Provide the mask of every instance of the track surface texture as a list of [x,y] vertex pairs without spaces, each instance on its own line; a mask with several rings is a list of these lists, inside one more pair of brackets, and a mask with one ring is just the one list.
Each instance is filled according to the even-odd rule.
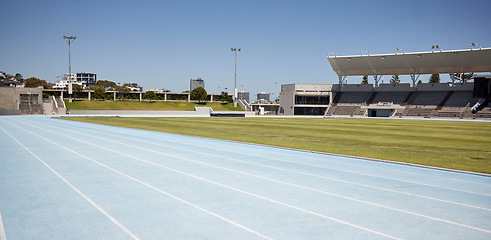
[[411,166],[226,141],[60,120],[37,116],[0,117],[0,240],[25,239],[491,239],[491,177],[480,175]]

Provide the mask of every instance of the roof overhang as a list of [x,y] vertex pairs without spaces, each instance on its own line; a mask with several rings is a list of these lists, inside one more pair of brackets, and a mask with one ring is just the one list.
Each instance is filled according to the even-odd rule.
[[413,53],[400,53],[388,54],[366,55],[342,56],[328,56],[328,59],[334,71],[340,76],[380,75],[400,75],[444,73],[450,73],[491,72],[491,48],[482,48],[480,49],[456,50]]

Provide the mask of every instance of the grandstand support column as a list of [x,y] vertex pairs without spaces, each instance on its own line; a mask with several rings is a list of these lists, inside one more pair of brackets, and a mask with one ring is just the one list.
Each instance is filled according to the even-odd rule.
[[379,82],[383,75],[374,74],[373,76],[375,84],[375,87],[378,87],[379,86]]
[[416,87],[416,85],[419,78],[420,80],[421,74],[416,75],[415,73],[411,73],[410,76],[413,84],[411,85],[414,87]]
[[116,101],[116,92],[113,92],[113,101]]
[[91,91],[89,91],[88,94],[88,99],[90,102],[91,98]]
[[343,90],[343,86],[345,83],[346,82],[347,84],[347,76],[342,75],[338,75],[339,81],[339,90],[341,91]]
[[453,73],[449,73],[450,78],[452,82],[452,85],[455,85],[456,80],[457,81],[461,83],[463,82],[462,79],[462,74],[461,72],[460,76],[457,76]]

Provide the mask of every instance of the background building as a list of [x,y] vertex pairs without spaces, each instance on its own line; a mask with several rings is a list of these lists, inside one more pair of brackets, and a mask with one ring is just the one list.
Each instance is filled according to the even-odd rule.
[[[96,84],[97,80],[97,75],[92,73],[73,73],[72,72],[71,77],[72,84],[77,84],[81,86],[82,88],[89,87]],[[69,82],[68,75],[70,74],[65,74],[60,76],[58,76],[62,78],[55,84],[54,88],[57,89],[67,89],[68,87]]]
[[190,79],[190,91],[191,91],[196,88],[200,87],[205,88],[204,80],[200,78],[196,78],[198,79]]
[[268,102],[270,99],[270,95],[269,93],[261,92],[262,93],[258,93],[257,96],[257,101],[261,101],[262,100]]
[[22,88],[4,87],[0,87],[0,115],[9,115],[32,114],[43,114],[44,112],[42,104],[43,104],[42,94],[43,88]]
[[76,76],[72,76],[72,80],[76,78],[76,82],[82,83],[82,86],[85,87],[90,87],[91,85],[95,85],[97,81],[97,77],[96,74],[90,73],[74,73],[76,74],[71,74]]
[[332,101],[333,95],[333,91],[337,90],[337,85],[329,84],[288,84],[281,86],[280,99],[280,105],[279,114],[290,115],[324,115],[329,106]]
[[244,101],[249,102],[249,92],[241,91],[239,92],[238,93],[238,100],[246,100]]
[[292,115],[356,116],[373,117],[396,117],[401,118],[406,117],[410,118],[419,117],[429,118],[433,117],[442,118],[491,118],[491,109],[488,105],[491,94],[491,76],[475,76],[473,82],[453,84],[449,83],[420,83],[413,88],[409,83],[391,84],[380,84],[376,87],[371,84],[343,84],[342,88],[339,84],[290,84],[281,86],[279,114]]
[[151,89],[147,90],[147,92],[151,91],[155,93],[170,93],[171,91],[167,89]]

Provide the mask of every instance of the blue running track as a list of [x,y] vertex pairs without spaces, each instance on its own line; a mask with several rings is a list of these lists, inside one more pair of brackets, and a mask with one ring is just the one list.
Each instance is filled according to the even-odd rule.
[[31,239],[286,239],[491,239],[491,176],[448,171],[324,154],[314,153],[218,140],[52,119],[44,116],[12,116],[0,118],[0,240]]

